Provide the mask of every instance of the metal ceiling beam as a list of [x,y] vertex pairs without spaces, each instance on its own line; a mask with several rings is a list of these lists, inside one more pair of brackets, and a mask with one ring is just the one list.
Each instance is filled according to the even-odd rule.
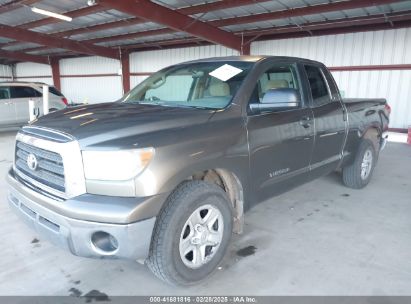
[[24,5],[30,5],[38,2],[41,0],[14,0],[0,6],[0,14],[1,14],[15,10],[19,8],[24,7]]
[[[149,36],[153,36],[172,33],[176,32],[175,30],[167,28],[161,28],[163,29],[158,29],[145,31],[134,33],[130,33],[112,36],[110,36],[98,38],[87,40],[82,40],[80,41],[85,41],[92,44],[106,42],[123,40],[140,38]],[[24,49],[25,52],[30,52],[44,50],[49,48],[50,47],[41,46],[39,47],[32,47]]]
[[[381,5],[400,1],[398,0],[350,0],[338,2],[311,6],[254,15],[231,18],[221,20],[211,21],[210,24],[216,26],[226,26],[260,21],[264,21],[291,17],[302,16],[308,14],[315,14],[344,9],[344,10],[370,6],[371,5]],[[230,7],[241,6],[258,2],[264,2],[268,0],[226,0],[188,7],[176,10],[179,12],[187,14],[193,14],[198,13],[206,9],[210,10]],[[95,43],[137,38],[176,32],[171,29],[158,29],[141,32],[131,33],[114,36],[98,38],[87,41],[89,43]],[[58,36],[68,34],[78,34],[88,30],[102,30],[114,27],[137,24],[144,22],[141,18],[130,18],[129,19],[97,25],[87,28],[79,29],[58,33]],[[46,49],[47,47],[28,48],[27,51],[33,51]],[[102,6],[97,10],[103,10]]]
[[[296,17],[311,14],[318,14],[332,11],[345,10],[367,7],[373,4],[379,5],[401,1],[402,0],[350,0],[338,2],[316,5],[308,7],[303,7],[267,13],[229,18],[207,22],[216,27],[220,27],[234,25],[251,23],[261,21],[269,21],[292,17]],[[158,29],[152,30],[104,37],[87,40],[88,43],[97,43],[139,38],[172,33],[177,31],[172,29]],[[229,6],[232,7],[235,3],[240,6],[246,3],[250,4],[250,0],[239,0],[235,1],[229,0],[227,1],[221,1],[180,9],[179,12],[188,13],[197,13],[201,10],[204,10],[206,5],[210,9],[220,8]],[[129,19],[125,20],[99,25],[99,30],[112,28],[109,26],[126,26],[125,24],[131,25],[135,24],[142,23],[141,19]],[[82,33],[87,30],[83,29],[81,31],[75,30],[59,33],[57,34],[63,36],[63,33],[77,34]],[[45,49],[43,48],[30,48],[30,51]]]
[[334,2],[290,9],[265,13],[229,18],[209,22],[214,26],[219,27],[242,24],[253,23],[263,21],[267,21],[290,18],[293,17],[298,17],[306,15],[311,15],[324,13],[345,10],[356,9],[380,5],[384,5],[404,1],[402,0],[346,0],[344,1]]
[[314,30],[310,32],[304,31],[287,33],[285,34],[276,34],[261,36],[254,40],[256,41],[263,40],[275,40],[306,37],[319,36],[333,35],[349,33],[366,32],[370,32],[382,30],[405,28],[411,27],[411,20],[405,20],[396,23],[392,25],[388,22],[379,24],[359,25],[355,25],[351,26],[336,28],[324,29]]
[[[238,7],[262,2],[266,2],[270,0],[223,0],[209,3],[186,7],[178,9],[176,11],[186,15],[190,15],[213,11],[223,9]],[[147,21],[136,17],[125,19],[91,26],[75,29],[54,33],[52,34],[57,37],[66,37],[79,34],[105,30],[115,28],[128,26],[145,23]],[[91,14],[106,10],[106,8],[97,4],[93,6],[83,8],[65,13],[65,15],[74,18]],[[38,27],[53,23],[62,22],[55,18],[44,18],[44,19],[33,21],[18,26],[27,29]],[[20,42],[17,41],[6,44],[9,46],[18,44]]]
[[[364,31],[374,28],[377,29],[396,28],[405,27],[411,23],[411,10],[402,12],[386,14],[381,14],[369,16],[347,18],[327,21],[314,22],[297,25],[290,25],[265,29],[260,29],[236,32],[235,34],[246,38],[245,43],[248,44],[253,40],[262,40],[291,37],[304,37],[312,35],[317,35],[321,33],[327,34],[330,33],[344,33],[350,31],[359,32],[363,27]],[[155,41],[148,43],[128,45],[123,45],[122,48],[135,50],[151,48],[156,49],[167,46],[183,45],[197,43],[204,43],[204,41],[198,38],[187,38],[183,39],[175,39]],[[393,24],[387,21],[387,17]]]
[[134,16],[169,27],[175,30],[185,32],[195,36],[217,44],[223,45],[230,48],[242,51],[242,42],[240,38],[230,33],[217,28],[193,18],[147,0],[125,0],[121,1],[113,0],[100,0],[99,4],[109,9],[115,9]]
[[4,58],[16,60],[17,61],[32,62],[44,64],[49,64],[48,59],[48,58],[40,56],[27,54],[26,53],[11,51],[0,50],[0,58]]
[[69,39],[53,37],[45,34],[39,33],[32,31],[15,27],[0,24],[0,36],[21,41],[29,42],[52,47],[65,49],[84,54],[93,55],[118,59],[118,53],[116,50],[90,44],[83,42],[74,41]]
[[[186,15],[196,14],[218,10],[239,7],[268,1],[270,0],[222,0],[224,1],[219,1],[192,6],[177,9],[176,11]],[[56,37],[68,37],[74,35],[99,31],[115,28],[135,25],[144,23],[147,21],[136,17],[125,19],[91,26],[54,33],[52,35]],[[102,11],[106,10],[105,6],[95,5],[91,7],[86,7],[65,13],[65,15],[74,18]],[[43,19],[26,23],[19,26],[26,29],[42,26],[53,23],[62,22],[55,18],[45,18]],[[13,41],[0,46],[0,47],[17,45],[21,43],[20,41]],[[30,50],[37,50],[46,49],[46,47],[40,47],[36,48],[30,48]],[[174,32],[171,28],[169,32]]]
[[[371,2],[369,0],[353,0],[349,1],[340,2],[318,5],[310,7],[299,8],[255,15],[231,18],[207,22],[210,24],[217,27],[241,24],[245,24],[250,22],[275,20],[276,19],[281,19],[286,14],[293,17],[307,14],[304,12],[308,10],[312,14],[317,14],[326,12],[332,10],[355,8],[357,8],[362,5],[367,5]],[[90,43],[98,43],[139,38],[172,33],[177,31],[170,29],[157,29],[155,30],[151,30],[133,33],[96,38],[86,41]],[[375,2],[381,3],[389,1],[394,2],[399,0],[371,0]]]
[[[93,5],[95,6],[89,6],[63,13],[62,14],[66,16],[70,17],[74,19],[79,17],[88,15],[106,10],[105,8],[98,5]],[[38,27],[50,24],[62,22],[62,20],[55,18],[51,17],[47,17],[39,20],[34,21],[19,25],[18,27],[26,29],[29,29]]]
[[175,9],[180,13],[187,15],[192,15],[202,13],[207,13],[207,12],[220,10],[255,4],[260,3],[267,2],[271,0],[223,0],[221,1],[216,1],[209,3],[200,4],[186,7]]
[[[203,13],[207,13],[213,11],[238,7],[259,3],[271,1],[269,0],[222,0],[224,1],[219,1],[192,6],[176,9],[176,11],[182,14],[187,15],[191,15]],[[98,31],[115,28],[128,26],[145,23],[146,21],[142,19],[137,17],[127,19],[99,24],[82,28],[64,31],[56,33],[53,35],[64,37],[80,34]]]
[[[388,19],[392,22],[406,21],[411,19],[411,10],[400,12],[367,16],[347,18],[334,20],[314,22],[297,25],[290,25],[265,29],[260,29],[236,32],[235,34],[237,35],[246,37],[245,44],[251,43],[249,41],[260,37],[265,37],[268,35],[275,35],[291,33],[308,32],[312,30],[328,29],[346,27],[361,25],[377,24],[386,23]],[[137,48],[140,44],[143,49],[159,46],[157,48],[164,46],[179,44],[186,45],[189,43],[205,43],[201,38],[184,38],[182,39],[175,39],[158,41],[151,43],[144,43],[129,45],[121,45],[121,48],[129,49],[130,48]],[[170,32],[173,30],[165,28],[165,29],[154,30],[128,34],[120,35],[122,39],[126,39],[163,34]],[[93,42],[101,42],[110,41],[119,36],[100,38],[90,41]],[[29,48],[25,51],[34,51],[43,50],[45,47]]]
[[[64,13],[65,15],[70,17],[75,18],[95,13],[105,10],[106,9],[100,6],[96,5],[94,6],[89,6],[68,12]],[[50,24],[61,22],[62,21],[56,18],[48,17],[49,18],[45,18],[38,20],[33,21],[17,26],[20,28],[29,29],[38,27]],[[1,46],[0,47],[17,45],[22,43],[19,41],[13,41],[5,44]],[[65,35],[61,36],[62,37]]]
[[[325,29],[313,30],[309,32],[295,29],[286,33],[277,33],[269,34],[269,32],[265,32],[264,35],[256,37],[255,41],[264,40],[275,40],[306,37],[332,35],[348,33],[365,32],[392,29],[407,28],[411,27],[411,19],[409,20],[405,20],[394,22],[392,25],[388,22],[376,24],[343,26],[341,23],[340,27]],[[128,45],[122,47],[130,52],[145,50],[152,50],[176,48],[204,45],[209,45],[212,43],[196,38],[188,38],[184,39],[175,39],[155,41],[148,43]],[[70,54],[58,54],[63,58],[71,58]],[[256,34],[250,32],[250,38]],[[136,75],[136,73],[131,73],[131,75]]]
[[157,29],[153,30],[143,31],[135,33],[122,34],[122,35],[109,36],[105,37],[86,40],[89,43],[98,43],[116,41],[122,40],[133,39],[144,37],[160,35],[175,33],[176,31],[172,29],[167,28],[163,28],[161,29]]
[[346,18],[334,20],[314,22],[307,23],[303,24],[282,26],[280,27],[275,27],[267,29],[263,29],[243,31],[236,33],[246,36],[244,37],[261,36],[265,36],[273,34],[283,34],[295,32],[306,32],[308,33],[313,30],[326,30],[335,28],[339,28],[355,26],[370,25],[377,25],[385,23],[405,21],[411,20],[411,10],[401,12],[385,14],[381,14],[366,16]]
[[54,33],[52,35],[59,37],[67,37],[75,35],[94,32],[99,31],[101,31],[114,28],[130,26],[138,24],[144,23],[145,21],[139,18],[134,17],[132,18],[124,19],[122,20],[104,23],[85,27]]

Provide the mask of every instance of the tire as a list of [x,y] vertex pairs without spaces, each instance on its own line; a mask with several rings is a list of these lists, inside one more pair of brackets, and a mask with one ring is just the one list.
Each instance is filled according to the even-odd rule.
[[[149,255],[145,265],[160,279],[172,285],[192,285],[208,277],[217,267],[223,258],[231,239],[233,220],[231,205],[226,193],[216,185],[201,181],[189,181],[183,183],[175,189],[166,202],[157,219],[152,238]],[[201,259],[194,259],[195,248],[203,248],[204,263],[200,263]],[[214,225],[209,228],[205,228],[206,224],[199,224],[194,228],[195,223],[203,223],[204,221]],[[213,236],[213,247],[208,243]],[[213,215],[217,216],[216,220],[212,223]],[[188,252],[185,256],[181,252]]]
[[344,167],[342,171],[343,183],[348,187],[355,189],[360,189],[365,187],[369,182],[372,176],[377,159],[377,154],[375,150],[374,146],[370,140],[364,139],[360,144],[359,148],[355,157],[354,161],[350,166]]

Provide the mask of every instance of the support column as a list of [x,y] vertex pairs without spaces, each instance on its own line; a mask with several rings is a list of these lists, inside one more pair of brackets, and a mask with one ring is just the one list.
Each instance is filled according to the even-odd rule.
[[245,43],[247,44],[243,44],[242,47],[241,51],[241,55],[250,55],[251,43]]
[[121,56],[121,63],[122,75],[122,79],[123,93],[125,94],[129,92],[130,90],[130,67],[129,52],[127,51],[122,51]]
[[11,73],[11,79],[12,81],[16,81],[17,80],[16,65],[17,64],[12,64],[10,65]]
[[60,73],[59,60],[57,59],[51,59],[51,63],[50,61],[52,72],[52,77],[54,85],[60,92],[61,90],[61,80]]

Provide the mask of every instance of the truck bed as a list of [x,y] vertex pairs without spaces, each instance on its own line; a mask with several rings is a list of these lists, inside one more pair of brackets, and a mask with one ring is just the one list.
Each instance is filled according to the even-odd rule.
[[387,102],[386,99],[364,98],[344,98],[343,101],[345,103],[358,103],[367,102],[371,102],[374,104],[384,104]]

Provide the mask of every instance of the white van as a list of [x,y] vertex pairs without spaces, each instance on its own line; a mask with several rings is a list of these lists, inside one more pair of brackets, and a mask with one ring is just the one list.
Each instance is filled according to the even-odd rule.
[[[33,82],[0,82],[0,127],[9,127],[20,126],[28,122],[29,118],[29,111],[28,100],[30,99],[34,100],[36,105],[40,110],[40,114],[41,116],[43,111],[42,102],[42,88],[45,83]],[[49,86],[49,110],[50,112],[62,109],[66,107],[68,103],[66,98],[53,86]]]

